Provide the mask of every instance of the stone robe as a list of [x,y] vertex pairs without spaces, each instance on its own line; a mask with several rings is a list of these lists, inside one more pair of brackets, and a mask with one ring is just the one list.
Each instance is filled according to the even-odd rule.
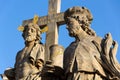
[[69,47],[67,47],[66,51],[65,49],[64,57],[64,61],[63,63],[67,79],[65,80],[104,80],[106,79],[102,77],[106,77],[106,76],[102,67],[98,62],[95,57],[100,58],[98,59],[102,59],[100,57],[100,55],[101,54],[95,45],[94,43],[93,45],[93,41],[97,42],[98,46],[102,45],[101,44],[101,38],[99,37],[88,37],[90,38],[86,38],[81,41],[79,41],[71,43]]
[[[40,73],[41,69],[38,69],[36,66],[36,61],[39,60],[43,61],[44,63],[44,51],[45,53],[43,45],[39,44],[35,44],[31,50],[29,51],[31,52],[27,51],[27,50],[26,46],[23,50],[19,51],[16,57],[15,70],[15,80],[40,80],[40,78],[38,74]],[[33,63],[31,63],[30,58],[32,58],[33,59]]]

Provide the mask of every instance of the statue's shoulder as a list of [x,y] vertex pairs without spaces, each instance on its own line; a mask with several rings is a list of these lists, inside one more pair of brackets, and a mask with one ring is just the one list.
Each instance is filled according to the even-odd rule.
[[24,50],[24,48],[22,49],[17,52],[17,53],[16,57],[20,55]]
[[39,48],[37,49],[43,52],[45,52],[45,45],[40,43],[38,43],[36,47]]
[[76,44],[79,44],[75,41],[73,42],[68,46],[76,46]]
[[92,42],[97,48],[100,52],[102,49],[102,47],[101,49],[103,42],[103,38],[99,36],[95,36],[94,38],[93,36]]
[[45,45],[42,43],[37,43],[36,46],[41,48],[45,48]]
[[68,53],[75,49],[78,44],[79,43],[73,42],[70,44],[69,45],[65,50],[65,54],[66,53],[70,54]]
[[93,41],[94,41],[99,44],[101,44],[103,40],[103,38],[99,36],[95,36],[93,39]]

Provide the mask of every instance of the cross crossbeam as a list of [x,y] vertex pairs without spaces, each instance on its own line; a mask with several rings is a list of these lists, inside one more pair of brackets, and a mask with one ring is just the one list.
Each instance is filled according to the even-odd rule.
[[[61,25],[65,24],[64,19],[64,12],[59,13],[55,14],[54,14],[52,18],[52,19],[47,15],[48,16],[43,16],[38,18],[38,23],[37,24],[42,28],[46,26],[46,25],[50,23],[55,22],[59,25]],[[29,23],[33,22],[33,17],[32,19],[24,20],[22,26],[28,25]]]

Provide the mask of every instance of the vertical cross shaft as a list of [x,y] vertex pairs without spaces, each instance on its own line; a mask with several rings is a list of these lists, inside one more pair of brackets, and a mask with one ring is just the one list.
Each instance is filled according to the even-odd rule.
[[[58,44],[58,26],[56,22],[57,21],[52,21],[52,22],[47,24],[48,28],[48,30],[46,34],[46,42],[45,46],[46,50],[46,57],[45,55],[46,60],[49,60],[50,53],[49,52],[49,47],[54,44]],[[60,12],[60,6],[61,0],[49,0],[49,5],[48,16],[50,19],[51,20],[52,20],[55,14]]]

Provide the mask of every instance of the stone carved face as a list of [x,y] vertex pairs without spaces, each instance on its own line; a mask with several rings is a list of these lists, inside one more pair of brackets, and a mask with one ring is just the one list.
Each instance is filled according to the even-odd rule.
[[72,37],[78,36],[76,35],[79,34],[82,29],[81,26],[78,21],[73,18],[68,18],[67,26],[68,32],[69,30],[69,35]]
[[29,24],[27,29],[25,31],[25,37],[24,35],[25,41],[29,41],[28,42],[36,40],[37,32],[35,28],[34,28],[32,24]]

